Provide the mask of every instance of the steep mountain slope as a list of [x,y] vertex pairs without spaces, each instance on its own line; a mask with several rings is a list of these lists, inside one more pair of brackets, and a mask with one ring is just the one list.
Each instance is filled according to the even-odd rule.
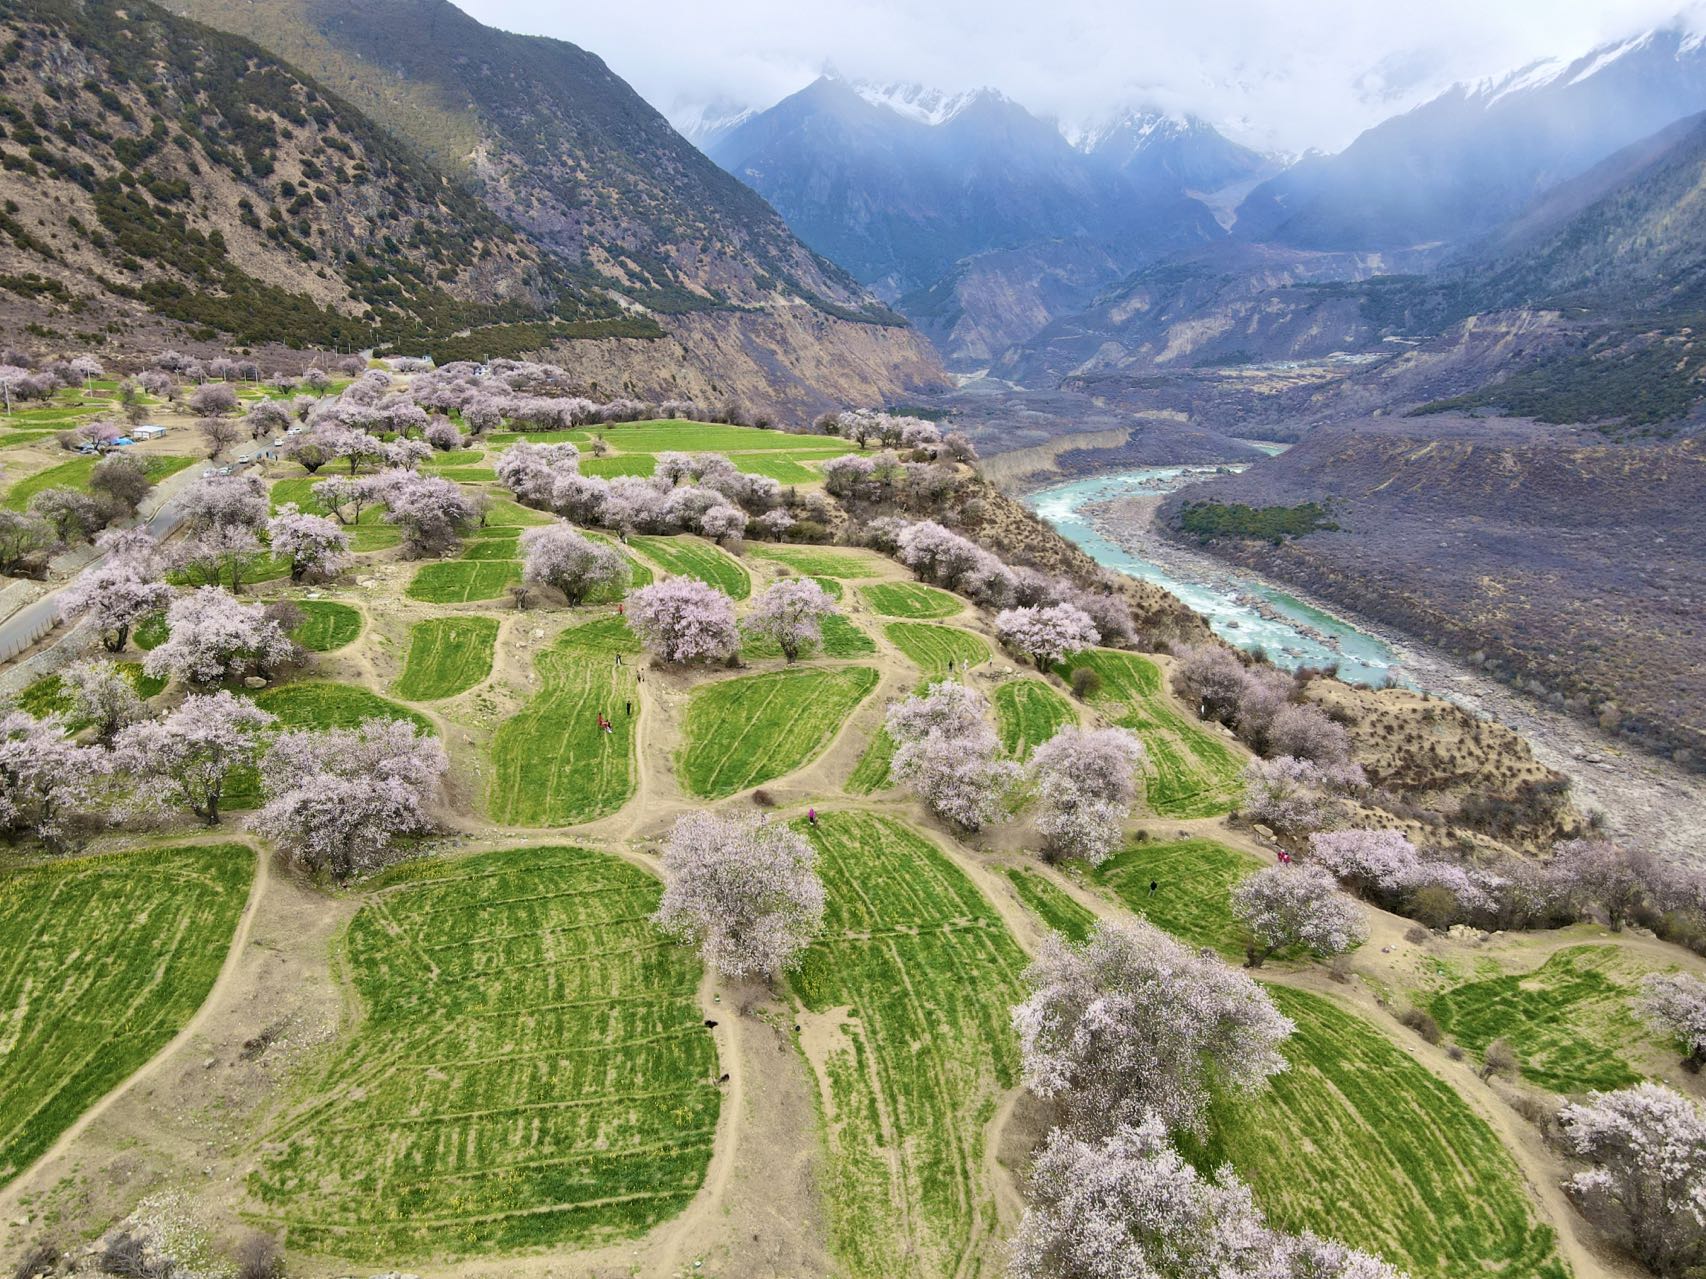
[[1344,364],[1336,381],[1301,398],[1268,396],[1268,422],[1342,420],[1378,410],[1496,408],[1553,422],[1602,422],[1669,431],[1706,395],[1706,350],[1694,338],[1706,298],[1706,114],[1677,122],[1546,193],[1518,218],[1423,275],[1401,273],[1406,266],[1427,265],[1427,255],[1315,254],[1269,246],[1226,246],[1140,271],[1083,312],[1059,319],[996,364],[1001,375],[1035,385],[1073,385],[1138,410],[1177,406],[1176,387],[1158,399],[1154,378],[1187,370],[1199,392],[1204,368],[1232,368],[1278,360],[1322,360],[1337,352],[1361,352],[1372,364]]
[[[952,363],[976,365],[1062,311],[1083,304],[1099,287],[1140,262],[1224,236],[1209,207],[1187,194],[1189,183],[1227,169],[1231,145],[1203,126],[1186,138],[1123,121],[1087,152],[1070,146],[1057,127],[989,89],[950,97],[909,86],[873,88],[827,76],[710,141],[710,155],[772,202],[804,240],[924,323]],[[1195,169],[1189,156],[1199,144],[1205,154]]]
[[1494,82],[1457,86],[1419,108],[1369,129],[1338,155],[1311,157],[1256,188],[1240,207],[1235,233],[1244,238],[1314,249],[1372,249],[1420,246],[1444,240],[1459,243],[1490,232],[1551,186],[1574,177],[1607,155],[1706,106],[1706,48],[1695,38],[1675,29],[1661,30],[1594,51],[1572,62],[1540,62]]
[[592,54],[562,41],[514,35],[480,25],[445,0],[256,0],[175,0],[176,7],[216,26],[250,32],[264,45],[321,78],[481,197],[485,204],[595,286],[609,288],[655,315],[676,344],[673,348],[553,348],[551,358],[636,391],[669,395],[692,383],[766,407],[803,411],[845,398],[868,402],[939,384],[943,376],[931,350],[845,273],[804,247],[760,197],[712,164]]
[[249,42],[203,28],[141,2],[121,7],[113,0],[0,0],[0,163],[5,169],[5,213],[0,216],[0,313],[18,329],[31,322],[51,332],[147,322],[157,315],[244,342],[361,346],[376,341],[415,343],[471,325],[553,318],[600,321],[605,331],[643,333],[644,322],[620,320],[613,302],[586,289],[539,249],[341,102]]

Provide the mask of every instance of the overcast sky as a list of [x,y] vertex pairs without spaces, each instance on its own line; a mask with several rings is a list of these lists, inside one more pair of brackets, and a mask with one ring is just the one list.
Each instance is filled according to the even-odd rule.
[[478,19],[509,30],[564,38],[595,52],[665,114],[678,119],[693,109],[719,100],[763,108],[805,85],[828,65],[853,78],[914,81],[949,90],[994,86],[1041,114],[1083,123],[1135,102],[1197,112],[1248,142],[1289,151],[1341,148],[1362,129],[1457,80],[1497,74],[1545,56],[1578,54],[1604,41],[1657,25],[1693,4],[1697,20],[1706,0],[1329,0],[827,0],[567,0],[455,0]]

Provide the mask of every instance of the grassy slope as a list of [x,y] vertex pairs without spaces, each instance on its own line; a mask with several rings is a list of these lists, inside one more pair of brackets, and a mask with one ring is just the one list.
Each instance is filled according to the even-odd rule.
[[1640,1077],[1621,1054],[1624,1047],[1649,1037],[1630,1007],[1642,968],[1614,945],[1582,945],[1559,951],[1534,971],[1466,983],[1435,995],[1427,1004],[1445,1032],[1458,1043],[1479,1054],[1495,1038],[1507,1038],[1523,1061],[1523,1075],[1531,1082],[1557,1092],[1574,1093],[1592,1089],[1611,1090],[1637,1082]]
[[1292,1066],[1258,1099],[1217,1104],[1203,1165],[1229,1161],[1251,1184],[1273,1223],[1289,1230],[1309,1229],[1376,1252],[1418,1279],[1485,1279],[1490,1276],[1562,1278],[1568,1274],[1551,1229],[1537,1223],[1519,1169],[1487,1124],[1448,1086],[1368,1024],[1317,996],[1283,987],[1269,987],[1278,1007],[1299,1026],[1284,1050]]
[[414,624],[410,633],[410,646],[404,670],[392,691],[410,701],[428,701],[454,696],[484,681],[491,673],[499,623],[494,617],[455,617],[430,619]]
[[365,1015],[298,1076],[298,1106],[268,1135],[249,1185],[266,1218],[288,1226],[292,1245],[370,1261],[593,1242],[637,1234],[683,1209],[705,1177],[719,1106],[716,1055],[695,999],[700,969],[691,951],[663,938],[649,919],[660,894],[656,881],[618,858],[571,848],[538,848],[402,867],[401,886],[369,901],[348,927],[343,959]]
[[1102,689],[1093,699],[1114,722],[1135,731],[1146,746],[1146,799],[1152,810],[1161,815],[1186,818],[1214,816],[1231,810],[1245,759],[1239,751],[1178,711],[1162,689],[1160,667],[1139,654],[1096,648],[1074,656],[1056,670],[1066,678],[1079,667],[1090,667],[1102,678]]
[[829,904],[824,931],[791,984],[812,1012],[850,1009],[820,1068],[825,1095],[826,1196],[830,1211],[832,1247],[848,1276],[997,1275],[1003,1273],[992,1191],[985,1177],[984,1142],[996,1091],[1016,1082],[1018,1052],[1007,1020],[1025,958],[969,879],[928,842],[895,820],[859,813],[828,813],[807,833],[817,847]]
[[0,1042],[4,1050],[0,1082],[0,1185],[7,1181],[40,1153],[93,1102],[137,1069],[179,1030],[205,998],[225,958],[253,873],[254,855],[243,845],[219,845],[70,859],[10,873],[0,880]]
[[[638,647],[621,618],[606,618],[567,631],[535,660],[541,676],[541,692],[519,713],[501,724],[492,742],[487,804],[490,820],[505,825],[536,826],[570,824],[614,812],[634,794],[634,735],[640,701],[634,666],[626,657],[622,666],[615,665],[615,654],[638,654]],[[596,722],[600,711],[610,717],[612,732],[600,732]],[[635,704],[635,717],[624,713],[627,702]]]
[[677,763],[683,787],[693,794],[714,799],[796,770],[818,754],[844,722],[848,714],[878,685],[878,672],[864,666],[829,669],[796,668],[720,681],[694,691],[685,718],[685,744]]

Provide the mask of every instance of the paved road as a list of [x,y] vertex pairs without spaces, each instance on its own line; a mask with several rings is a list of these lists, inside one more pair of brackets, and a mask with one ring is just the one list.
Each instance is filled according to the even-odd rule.
[[[54,590],[25,606],[0,622],[0,661],[7,661],[42,638],[56,622],[58,593],[69,583],[69,579]],[[157,541],[162,541],[176,531],[183,519],[179,500],[184,490],[200,476],[201,467],[190,467],[171,477],[154,490],[162,500],[154,513],[144,525]],[[103,557],[95,556],[84,566],[84,570],[97,563]]]

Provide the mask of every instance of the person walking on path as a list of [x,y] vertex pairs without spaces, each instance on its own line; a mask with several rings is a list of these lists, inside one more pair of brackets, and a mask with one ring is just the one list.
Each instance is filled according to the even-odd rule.
[[815,807],[808,807],[808,823],[814,827],[817,825],[817,816]]

